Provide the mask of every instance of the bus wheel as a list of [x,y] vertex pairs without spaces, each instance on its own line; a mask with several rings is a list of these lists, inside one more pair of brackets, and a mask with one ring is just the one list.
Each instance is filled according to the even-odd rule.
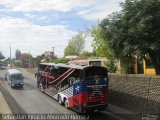
[[37,88],[41,87],[40,86],[40,78],[37,74]]
[[37,83],[37,88],[41,87],[40,86],[40,83],[38,81]]
[[68,101],[67,98],[64,102],[65,107],[68,108]]
[[39,84],[39,88],[42,93],[44,91],[43,88],[42,84]]
[[58,101],[61,106],[62,104],[62,99],[60,95],[58,95]]

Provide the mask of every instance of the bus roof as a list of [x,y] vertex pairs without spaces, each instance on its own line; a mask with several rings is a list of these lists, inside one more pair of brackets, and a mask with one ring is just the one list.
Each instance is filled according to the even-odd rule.
[[8,72],[10,74],[22,74],[19,70],[15,69],[9,69]]
[[58,64],[54,63],[39,63],[42,65],[47,65],[60,67],[73,68],[79,69],[83,69],[87,67],[88,67],[90,66],[80,65],[72,64],[68,64],[56,63]]
[[85,65],[81,65],[66,63],[68,64],[60,63],[40,63],[40,65],[47,65],[60,67],[73,68],[78,69],[82,69],[90,67],[98,67],[105,68],[107,67],[99,66],[91,66],[93,65],[89,66]]

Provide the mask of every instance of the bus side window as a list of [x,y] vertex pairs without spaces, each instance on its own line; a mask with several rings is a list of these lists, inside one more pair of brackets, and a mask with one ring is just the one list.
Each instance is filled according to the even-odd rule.
[[75,70],[72,75],[73,75],[74,79],[75,77],[74,83],[76,83],[80,81],[81,73],[81,71],[79,70]]
[[55,80],[59,75],[58,73],[60,73],[58,71],[58,67],[51,67],[51,76],[55,76]]

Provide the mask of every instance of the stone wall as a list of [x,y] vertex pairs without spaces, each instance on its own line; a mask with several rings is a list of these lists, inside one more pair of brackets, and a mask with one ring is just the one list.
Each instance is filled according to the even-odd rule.
[[124,108],[139,114],[147,113],[150,114],[160,114],[160,76],[156,76],[140,75],[129,75],[113,74],[109,74],[109,84],[110,98],[109,100],[111,104]]

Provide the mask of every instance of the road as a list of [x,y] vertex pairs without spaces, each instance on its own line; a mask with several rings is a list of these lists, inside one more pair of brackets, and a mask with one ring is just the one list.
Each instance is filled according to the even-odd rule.
[[[0,73],[0,86],[3,93],[8,103],[11,108],[13,113],[35,114],[63,114],[72,115],[76,115],[78,114],[73,111],[68,109],[58,104],[58,102],[45,94],[42,93],[37,89],[36,84],[36,79],[35,79],[33,74],[27,72],[23,69],[20,69],[22,72],[25,78],[24,79],[24,88],[15,89],[11,88],[9,84],[4,79],[4,77],[6,70],[1,70]],[[125,119],[106,110],[107,111],[104,111],[90,115],[89,116],[90,119],[93,120],[125,120]],[[88,118],[89,117],[85,118],[88,119]]]

